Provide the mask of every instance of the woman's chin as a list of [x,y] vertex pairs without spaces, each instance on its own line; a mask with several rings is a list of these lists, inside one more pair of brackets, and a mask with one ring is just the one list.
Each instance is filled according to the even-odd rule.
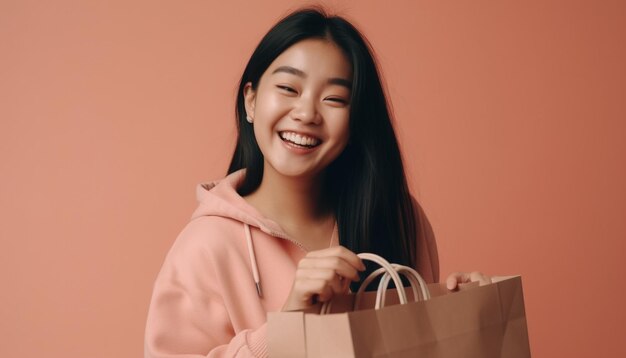
[[288,166],[290,167],[284,166],[272,166],[276,174],[283,177],[288,178],[296,179],[300,180],[310,178],[316,178],[321,172],[315,168],[308,167]]

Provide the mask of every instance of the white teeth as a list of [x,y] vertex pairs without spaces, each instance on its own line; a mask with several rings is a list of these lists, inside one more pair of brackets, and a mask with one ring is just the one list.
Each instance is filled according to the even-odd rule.
[[307,146],[314,146],[318,144],[319,144],[319,140],[316,138],[302,135],[291,132],[280,132],[280,134],[281,138],[288,141],[298,145]]

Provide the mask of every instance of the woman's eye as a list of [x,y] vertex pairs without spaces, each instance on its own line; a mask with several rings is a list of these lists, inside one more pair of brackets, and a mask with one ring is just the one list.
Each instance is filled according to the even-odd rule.
[[334,102],[346,105],[347,103],[348,105],[348,101],[342,98],[332,97],[326,99],[329,101]]
[[291,93],[297,93],[297,91],[292,88],[288,86],[280,85],[277,86],[277,87],[282,90]]

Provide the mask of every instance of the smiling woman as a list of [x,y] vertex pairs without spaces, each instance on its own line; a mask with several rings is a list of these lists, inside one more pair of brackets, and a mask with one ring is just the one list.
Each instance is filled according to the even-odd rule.
[[[155,284],[146,330],[146,357],[266,356],[266,314],[271,311],[305,309],[349,290],[350,284],[369,272],[355,252],[373,252],[393,262],[416,268],[427,282],[439,281],[438,256],[433,236],[420,208],[409,193],[401,156],[375,61],[363,36],[344,18],[326,15],[321,9],[295,11],[275,25],[261,41],[248,62],[240,82],[237,100],[238,139],[227,177],[220,181],[198,186],[200,205],[170,251]],[[450,277],[451,289],[460,281],[489,279],[479,274],[467,275],[460,273]]]
[[[325,168],[338,157],[348,143],[349,133],[349,110],[351,66],[341,49],[328,40],[315,39],[302,41],[292,46],[275,59],[262,77],[255,90],[249,81],[244,88],[247,115],[253,120],[254,134],[264,158],[264,176],[272,175],[275,180],[263,181],[269,184],[282,186],[280,178],[298,177],[302,180],[309,180],[313,183],[320,183],[319,177]],[[263,192],[258,190],[249,197],[255,197],[255,193]]]

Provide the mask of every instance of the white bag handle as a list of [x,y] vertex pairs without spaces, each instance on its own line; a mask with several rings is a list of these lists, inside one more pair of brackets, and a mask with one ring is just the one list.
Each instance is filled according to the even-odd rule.
[[[418,272],[409,267],[396,264],[390,264],[396,272],[405,276],[409,280],[413,293],[414,300],[416,301],[429,299],[430,295],[426,283]],[[369,275],[364,281],[359,291],[359,293],[363,292],[364,288],[368,286],[372,281],[382,274],[384,274],[378,286],[377,291],[375,309],[383,308],[386,301],[386,293],[390,278],[389,274],[384,268],[380,268]],[[360,296],[355,299],[355,305],[354,309],[357,310],[360,305]]]
[[[390,279],[394,281],[398,293],[400,304],[407,304],[407,299],[406,294],[400,278],[399,273],[403,274],[410,280],[416,302],[420,296],[416,288],[421,287],[422,298],[427,299],[431,297],[424,281],[416,271],[409,267],[396,264],[391,264],[383,258],[377,255],[369,253],[362,253],[357,255],[362,259],[372,261],[380,265],[381,267],[369,275],[363,282],[355,295],[354,310],[359,308],[363,293],[367,287],[375,278],[384,273],[384,275],[379,284],[377,293],[375,310],[384,306],[385,294]],[[320,314],[326,314],[330,313],[331,305],[332,300],[323,303]]]
[[[417,271],[410,267],[397,264],[391,264],[397,272],[405,276],[409,281],[412,289],[415,302],[422,300],[426,300],[430,299],[430,294],[426,283]],[[386,300],[386,294],[388,285],[391,277],[385,272],[379,284],[377,291],[377,299],[376,303],[377,307],[384,307]]]

